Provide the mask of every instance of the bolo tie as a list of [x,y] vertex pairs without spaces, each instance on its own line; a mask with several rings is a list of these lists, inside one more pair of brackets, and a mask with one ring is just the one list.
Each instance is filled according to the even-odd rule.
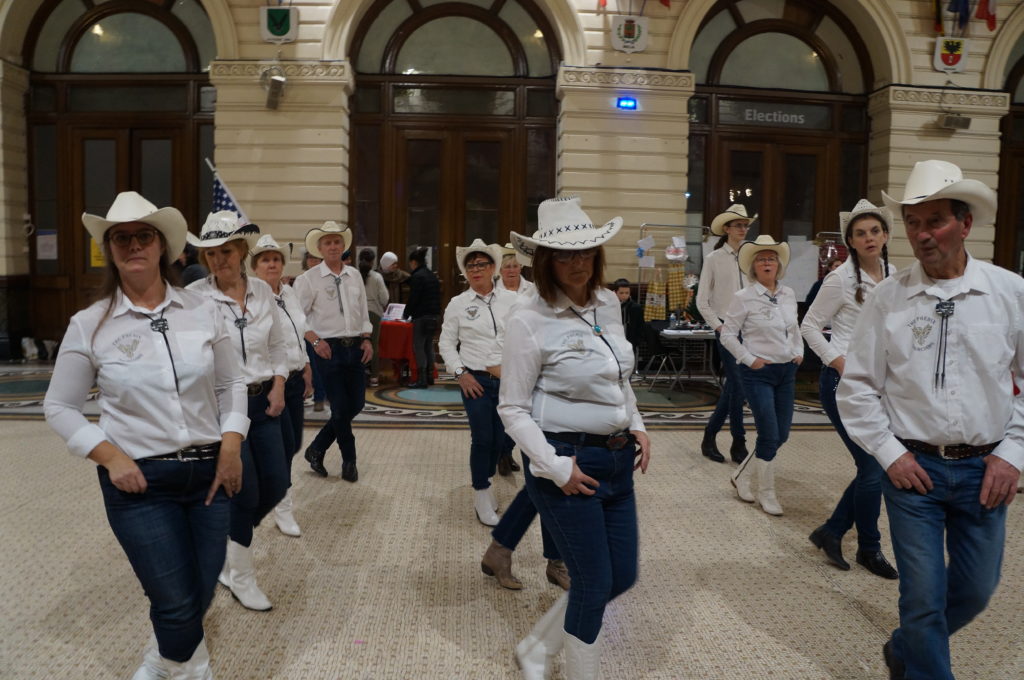
[[303,345],[302,341],[297,331],[297,328],[295,324],[286,307],[285,302],[282,297],[275,297],[276,302],[280,309],[285,313],[291,324],[295,333],[299,346],[302,347]]
[[247,364],[247,354],[244,336],[244,330],[248,324],[248,320],[245,318],[246,310],[242,308],[242,317],[235,313],[231,303],[224,301],[221,302],[226,305],[234,317],[234,325],[239,331],[241,343],[243,360],[243,364]]
[[145,316],[150,319],[150,327],[152,331],[158,332],[162,335],[171,363],[175,382],[176,390],[180,396],[180,386],[173,355],[167,335],[169,328],[169,323],[164,317],[166,306],[161,312],[159,317],[154,317],[144,313]]
[[498,332],[495,319],[491,305],[491,301],[493,300],[493,293],[490,301],[483,298],[478,295],[476,297],[487,306],[489,312],[491,317],[493,330],[496,338],[498,336]]
[[569,309],[587,325],[591,327],[592,333],[601,340],[609,350],[612,356],[615,361],[618,375],[618,380],[621,386],[623,380],[620,362],[614,350],[604,335],[604,331],[601,326],[597,323],[596,313],[596,309],[592,310],[593,314],[593,325],[581,314],[574,308],[570,306]]
[[[766,297],[770,302],[772,304],[778,306],[778,294],[774,295],[769,294],[766,290],[762,295]],[[785,330],[785,337],[788,338],[788,325]]]
[[944,300],[937,303],[935,308],[937,314],[940,318],[939,343],[937,348],[936,359],[934,384],[936,389],[945,387],[946,360],[948,345],[948,319],[954,312],[955,303],[950,300]]
[[336,287],[339,311],[344,319],[344,309],[342,299],[342,295],[340,287],[342,282],[341,276],[332,276],[333,280]]

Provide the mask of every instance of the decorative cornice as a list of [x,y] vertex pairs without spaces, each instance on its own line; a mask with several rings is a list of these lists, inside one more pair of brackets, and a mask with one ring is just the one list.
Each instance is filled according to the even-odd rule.
[[265,69],[275,66],[281,69],[286,77],[294,81],[325,82],[350,82],[353,76],[347,61],[288,61],[262,60],[260,61],[215,61],[211,63],[210,74],[212,82],[218,81],[243,80],[247,81],[258,80]]
[[669,72],[660,70],[632,69],[621,69],[563,66],[559,69],[557,84],[559,90],[570,88],[591,88],[596,89],[619,88],[627,88],[636,90],[690,92],[694,92],[694,78],[691,72]]
[[1010,108],[1010,96],[1007,92],[954,89],[913,88],[904,86],[894,85],[879,90],[870,97],[869,108],[872,112],[886,108],[890,109],[910,111],[928,111],[947,110],[952,113],[970,113],[978,115],[1003,116]]

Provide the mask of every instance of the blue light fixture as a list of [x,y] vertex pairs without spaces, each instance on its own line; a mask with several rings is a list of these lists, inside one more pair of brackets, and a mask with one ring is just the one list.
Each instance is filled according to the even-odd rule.
[[617,100],[616,107],[621,110],[637,110],[637,100],[632,97],[619,97]]

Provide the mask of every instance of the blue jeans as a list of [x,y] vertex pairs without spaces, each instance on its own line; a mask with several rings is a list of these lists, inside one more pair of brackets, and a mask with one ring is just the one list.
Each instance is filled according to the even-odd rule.
[[826,530],[840,540],[850,528],[856,524],[859,548],[865,551],[878,552],[881,548],[878,521],[881,503],[881,479],[883,472],[876,460],[850,439],[843,425],[837,408],[835,394],[840,378],[839,372],[829,366],[823,366],[819,378],[819,396],[822,406],[843,442],[852,456],[856,467],[856,475],[847,487],[829,519],[825,523]]
[[331,417],[316,436],[311,445],[318,450],[326,452],[336,440],[340,448],[343,462],[355,462],[357,458],[354,435],[352,429],[352,421],[362,410],[365,404],[365,388],[366,376],[362,358],[363,353],[359,344],[346,347],[333,340],[329,340],[332,353],[331,359],[326,360],[317,355],[315,359],[325,386],[327,399],[331,409]]
[[147,490],[140,494],[122,492],[113,485],[105,468],[97,466],[99,481],[109,524],[124,551],[150,602],[150,615],[161,656],[177,662],[188,661],[204,637],[203,617],[212,599],[218,575],[224,562],[230,512],[229,500],[222,488],[218,490],[210,506],[203,503],[216,474],[216,460],[183,463],[176,461],[142,461],[137,463],[147,481]]
[[266,415],[267,397],[265,393],[249,397],[248,415],[250,419],[250,425],[246,439],[242,442],[241,457],[243,469],[242,489],[231,498],[231,519],[230,534],[231,540],[244,546],[251,545],[254,527],[277,505],[287,492],[289,481],[282,431],[283,420],[280,416],[272,418]]
[[743,418],[744,389],[738,362],[733,356],[720,342],[720,334],[716,332],[716,340],[725,376],[719,399],[706,427],[706,431],[713,435],[718,433],[722,428],[728,416],[731,434],[734,439],[744,438],[745,432]]
[[[492,531],[492,538],[500,544],[510,550],[514,551],[525,534],[538,512],[525,486],[524,486],[509,505],[501,517],[499,522]],[[549,560],[561,559],[560,553],[543,521],[541,521],[541,532],[543,551],[543,556]],[[528,465],[525,460],[524,455],[524,465]]]
[[286,471],[289,488],[291,485],[291,466],[294,456],[301,448],[303,436],[304,418],[304,401],[305,381],[301,371],[290,376],[285,384],[285,409],[280,416],[283,444],[286,457]]
[[741,367],[745,395],[753,415],[757,432],[755,454],[757,458],[767,461],[773,460],[779,447],[788,439],[794,409],[796,364],[789,362],[778,364],[768,364],[756,371],[745,365]]
[[473,398],[467,397],[463,392],[462,399],[471,431],[470,468],[473,489],[478,490],[489,488],[490,478],[494,476],[498,458],[505,446],[506,437],[503,424],[497,412],[500,384],[500,380],[485,371],[471,371],[473,376],[485,391],[481,396]]
[[527,490],[567,567],[571,580],[564,630],[587,644],[593,643],[600,631],[606,604],[630,588],[636,581],[638,570],[638,535],[636,503],[633,485],[634,444],[615,451],[600,447],[587,447],[548,440],[560,456],[574,456],[581,471],[601,483],[594,495],[566,495],[553,481],[532,476],[529,461],[525,459],[524,472]]
[[[916,459],[930,477],[934,487],[927,495],[895,488],[886,474],[882,481],[895,557],[900,576],[899,596],[900,627],[893,633],[893,652],[905,663],[907,680],[953,680],[950,664],[949,637],[984,610],[999,581],[1004,546],[1006,506],[986,510],[979,502],[981,485],[986,466],[982,457],[953,461],[918,453]],[[949,552],[949,564],[945,563],[944,548]]]
[[315,402],[324,402],[326,395],[323,380],[317,362],[317,357],[311,343],[304,341],[306,346],[306,351],[310,362],[312,374],[313,398]]

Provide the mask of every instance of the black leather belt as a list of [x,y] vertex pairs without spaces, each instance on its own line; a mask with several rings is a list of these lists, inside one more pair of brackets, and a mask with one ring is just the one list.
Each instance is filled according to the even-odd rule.
[[171,453],[148,457],[141,460],[154,461],[164,461],[191,462],[214,459],[218,456],[220,448],[220,442],[205,445],[185,447],[175,452]]
[[921,441],[896,437],[900,442],[909,450],[945,459],[954,460],[966,459],[988,455],[1000,444],[1001,440],[993,443],[975,446],[966,444],[946,445],[935,445]]
[[351,347],[359,344],[365,339],[360,336],[354,336],[352,337],[345,337],[327,338],[324,340],[333,345],[339,345],[345,347]]
[[578,446],[606,448],[610,450],[620,450],[636,439],[628,430],[605,435],[570,432],[551,432],[543,431],[544,436],[548,439]]

